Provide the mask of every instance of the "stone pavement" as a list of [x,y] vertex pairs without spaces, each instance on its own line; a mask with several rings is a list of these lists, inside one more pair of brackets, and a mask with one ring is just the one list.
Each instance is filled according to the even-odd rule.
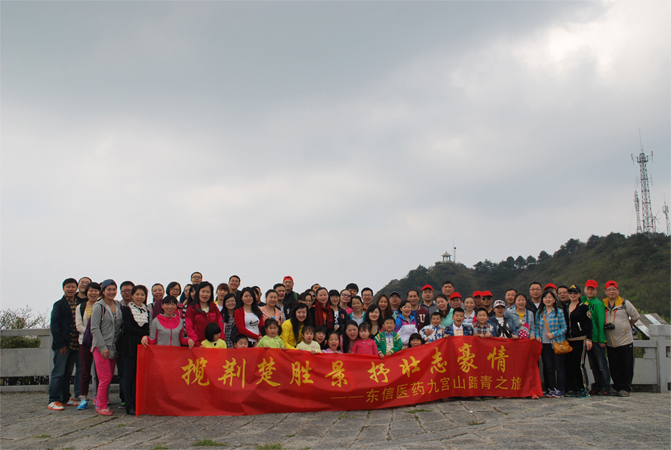
[[117,405],[118,412],[112,417],[97,416],[92,408],[83,412],[71,407],[60,413],[47,410],[47,393],[2,393],[0,397],[0,449],[173,449],[202,448],[196,444],[201,440],[211,440],[200,444],[222,444],[214,448],[233,449],[341,449],[345,448],[398,449],[488,448],[497,449],[589,448],[594,449],[671,449],[671,398],[670,394],[634,393],[630,398],[596,397],[588,399],[517,399],[439,402],[383,410],[281,414],[250,416],[191,417],[129,416]]

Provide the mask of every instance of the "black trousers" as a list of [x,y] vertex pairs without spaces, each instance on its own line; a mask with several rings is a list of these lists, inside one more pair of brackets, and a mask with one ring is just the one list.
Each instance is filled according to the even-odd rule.
[[136,358],[127,357],[123,356],[125,357],[119,358],[123,360],[124,369],[123,376],[121,383],[124,389],[125,403],[135,405],[136,383]]
[[586,349],[585,340],[577,340],[575,341],[569,341],[569,343],[573,349],[570,353],[565,354],[566,391],[572,391],[589,390],[589,382],[585,366]]
[[632,344],[616,347],[607,347],[607,353],[609,364],[611,377],[613,381],[613,388],[618,391],[624,390],[631,393],[631,386],[633,378],[635,360],[633,342]]

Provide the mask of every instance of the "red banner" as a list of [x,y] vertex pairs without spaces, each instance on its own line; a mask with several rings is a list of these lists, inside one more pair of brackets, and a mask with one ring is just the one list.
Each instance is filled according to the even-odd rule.
[[436,342],[405,350],[384,358],[351,354],[311,354],[305,351],[258,348],[228,350],[161,346],[139,347],[137,383],[137,414],[180,416],[249,415],[270,413],[377,409],[433,401],[447,397],[493,396],[522,397],[542,394],[538,363],[542,345],[534,340],[486,339],[470,336],[441,339]]

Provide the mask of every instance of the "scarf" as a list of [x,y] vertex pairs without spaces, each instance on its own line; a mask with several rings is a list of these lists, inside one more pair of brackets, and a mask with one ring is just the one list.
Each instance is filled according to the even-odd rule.
[[[615,300],[614,304],[614,308],[617,307],[622,306],[624,302],[624,300],[618,294],[618,296]],[[603,299],[603,302],[607,310],[608,308],[609,310],[609,301],[610,301],[608,297],[607,297]]]
[[333,329],[333,314],[328,302],[327,302],[325,306],[321,304],[318,300],[315,305],[315,326],[325,326],[329,330]]
[[148,323],[148,311],[145,305],[143,305],[140,307],[136,306],[135,303],[130,303],[129,306],[132,313],[134,319],[137,324],[141,327]]

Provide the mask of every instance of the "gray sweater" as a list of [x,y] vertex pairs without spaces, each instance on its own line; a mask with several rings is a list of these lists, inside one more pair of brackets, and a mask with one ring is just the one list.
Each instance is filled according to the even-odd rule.
[[113,359],[117,358],[116,342],[120,333],[123,321],[120,302],[115,300],[116,309],[116,313],[112,315],[112,312],[103,299],[94,304],[90,318],[92,338],[92,345],[91,352],[96,348],[102,353],[105,349],[109,350],[109,359]]

